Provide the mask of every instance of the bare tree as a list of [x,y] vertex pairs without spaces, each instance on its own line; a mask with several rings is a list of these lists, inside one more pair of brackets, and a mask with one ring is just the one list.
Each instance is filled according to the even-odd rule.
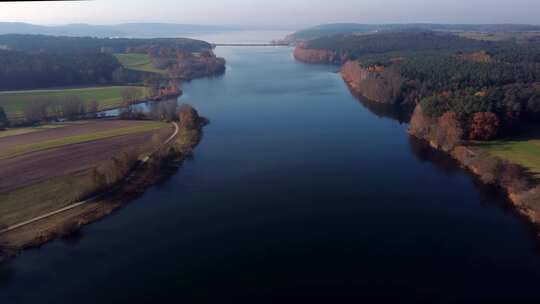
[[47,99],[37,99],[39,100],[32,101],[26,104],[23,110],[23,112],[25,119],[28,123],[36,123],[47,119],[48,115],[48,109],[52,102]]
[[63,116],[68,119],[72,120],[76,119],[85,114],[85,108],[83,103],[79,97],[77,96],[67,96],[61,103],[61,108]]

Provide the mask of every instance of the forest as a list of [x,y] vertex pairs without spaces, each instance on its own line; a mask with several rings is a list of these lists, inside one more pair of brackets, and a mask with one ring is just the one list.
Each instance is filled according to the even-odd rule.
[[35,35],[8,34],[6,35],[0,35],[0,49],[19,51],[30,53],[100,53],[104,52],[109,53],[121,53],[126,52],[128,48],[144,45],[149,45],[172,48],[192,52],[198,52],[213,49],[209,43],[203,41],[185,38],[167,38],[145,39],[109,38],[77,37],[57,36]]
[[30,54],[21,52],[9,51],[0,51],[0,91],[4,91],[34,89],[57,87],[66,87],[88,85],[100,85],[118,83],[118,84],[143,81],[145,73],[123,69],[121,65],[113,55],[101,53],[79,54],[62,54],[46,53]]
[[125,53],[137,48],[165,48],[187,53],[198,52],[210,52],[212,47],[208,42],[183,38],[143,39],[124,39],[50,36],[38,35],[12,35],[0,35],[0,91],[21,90],[79,86],[141,83],[146,79],[152,77],[152,73],[125,68],[113,54],[118,53]]
[[526,123],[540,121],[540,44],[521,44],[510,41],[499,42],[474,40],[449,34],[426,32],[401,32],[354,36],[336,36],[317,39],[307,43],[306,48],[326,49],[345,56],[348,60],[358,60],[363,68],[377,67],[397,72],[406,80],[402,86],[396,103],[421,104],[424,115],[434,118],[451,117],[456,119],[464,138],[487,140],[519,130]]
[[368,33],[422,31],[434,31],[444,33],[456,32],[457,33],[470,32],[490,34],[499,33],[513,33],[539,31],[540,26],[536,25],[518,24],[437,24],[421,23],[399,24],[369,24],[347,23],[336,23],[332,24],[325,24],[301,30],[290,35],[285,39],[288,41],[297,42],[306,41],[318,38],[340,35],[367,34]]

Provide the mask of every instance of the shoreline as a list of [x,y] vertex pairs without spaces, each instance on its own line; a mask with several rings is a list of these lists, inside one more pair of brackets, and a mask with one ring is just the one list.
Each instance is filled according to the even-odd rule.
[[126,206],[135,199],[144,194],[147,189],[165,180],[179,169],[183,162],[191,157],[193,149],[199,144],[202,138],[203,127],[208,123],[206,119],[198,117],[189,127],[182,123],[180,129],[165,143],[143,162],[124,177],[122,181],[88,200],[83,204],[79,204],[75,207],[46,217],[9,231],[0,234],[0,263],[8,262],[24,250],[32,248],[38,248],[51,241],[61,238],[68,238],[78,232],[82,227],[98,221]]
[[[504,175],[499,172],[483,172],[478,166],[474,164],[474,159],[485,157],[482,152],[463,144],[458,145],[449,150],[445,149],[429,138],[425,138],[411,131],[411,124],[409,122],[408,135],[420,140],[425,141],[431,148],[444,153],[454,159],[459,165],[463,169],[469,172],[479,179],[480,182],[485,185],[493,185],[503,190],[515,210],[521,215],[527,218],[530,223],[534,225],[537,231],[537,235],[540,236],[540,203],[534,203],[540,201],[540,182],[531,174],[527,172],[524,176],[514,176],[506,178],[502,176],[497,177],[493,182],[486,182],[485,175]],[[364,99],[368,102],[384,106],[393,106],[402,108],[410,104],[401,104],[382,99],[377,100],[365,96],[360,86],[355,83],[360,79],[368,77],[364,75],[357,79],[350,75],[353,71],[349,74],[343,73],[343,69],[348,63],[340,64],[340,70],[339,74],[351,93],[359,99]],[[302,58],[295,52],[294,56],[298,61],[310,64],[336,64],[335,55],[328,51],[324,52],[319,50],[315,50],[314,54],[310,54],[309,60]],[[521,166],[490,155],[489,157],[494,159],[502,164],[502,168],[506,168],[510,166]],[[524,180],[528,181],[529,185],[523,189],[518,189],[515,184],[525,183]],[[305,55],[301,51],[299,55]]]
[[[473,164],[470,160],[477,158],[483,157],[482,152],[477,149],[464,145],[458,145],[448,151],[442,148],[432,141],[418,136],[409,130],[406,132],[411,136],[428,144],[431,149],[444,153],[454,159],[460,167],[475,176],[482,184],[494,186],[502,190],[515,210],[521,215],[526,217],[530,223],[534,225],[537,231],[536,233],[540,238],[540,210],[534,206],[533,202],[528,202],[527,197],[540,194],[539,184],[535,181],[527,190],[515,191],[512,186],[506,184],[499,180],[490,183],[485,181],[482,177],[486,174],[493,174],[493,172],[485,172],[478,166]],[[500,161],[509,165],[516,165],[509,162],[504,162],[493,155],[493,159],[499,159]]]

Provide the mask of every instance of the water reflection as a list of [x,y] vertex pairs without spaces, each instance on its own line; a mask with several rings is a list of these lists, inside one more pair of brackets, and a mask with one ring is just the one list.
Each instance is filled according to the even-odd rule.
[[476,175],[464,168],[454,159],[446,153],[431,147],[426,141],[410,136],[409,137],[410,148],[413,155],[421,162],[428,162],[434,166],[437,170],[448,176],[452,176],[460,174],[466,174],[470,176],[475,189],[479,195],[478,200],[481,206],[489,207],[494,206],[498,207],[506,214],[514,217],[518,219],[526,226],[531,237],[534,241],[536,254],[540,255],[540,240],[538,237],[538,227],[532,223],[528,218],[519,213],[515,206],[508,198],[504,190],[494,185],[489,185],[482,182]]
[[[403,136],[407,136],[410,150],[419,162],[424,163],[429,163],[440,172],[448,176],[453,176],[465,174],[471,176],[471,182],[479,195],[479,203],[487,207],[494,206],[499,208],[509,215],[519,219],[528,229],[530,236],[534,239],[535,247],[535,252],[540,255],[540,240],[538,237],[538,227],[529,221],[530,220],[518,212],[516,208],[508,198],[505,191],[493,185],[488,185],[480,181],[480,179],[471,172],[461,166],[456,160],[446,153],[431,147],[426,141],[404,133]],[[401,124],[409,124],[414,108],[406,106],[402,107],[398,105],[380,103],[367,100],[351,91],[351,92],[362,105],[372,113],[379,117],[388,118],[397,121]]]

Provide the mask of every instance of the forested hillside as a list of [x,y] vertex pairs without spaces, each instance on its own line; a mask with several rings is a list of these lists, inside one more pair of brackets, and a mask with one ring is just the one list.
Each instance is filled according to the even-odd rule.
[[86,54],[52,54],[48,53],[30,54],[21,52],[5,51],[0,51],[0,91],[58,87],[89,85],[100,85],[116,83],[125,83],[142,81],[146,77],[144,73],[123,69],[117,59],[113,56],[109,54],[94,53]]
[[[400,32],[353,36],[335,36],[316,39],[306,43],[303,48],[310,50],[322,50],[333,53],[344,60],[357,61],[359,66],[357,70],[348,63],[347,78],[357,89],[364,90],[368,89],[363,83],[370,79],[371,89],[375,78],[381,83],[388,83],[389,79],[399,77],[403,80],[399,91],[390,102],[416,104],[421,105],[422,115],[436,119],[450,112],[458,123],[463,138],[480,139],[489,139],[518,130],[524,123],[540,121],[540,44],[519,44],[509,41],[501,42],[473,40],[449,34],[426,32]],[[388,89],[388,86],[380,85],[381,89]],[[371,96],[377,96],[374,92],[369,92]]]
[[137,48],[159,49],[164,48],[187,53],[209,52],[212,48],[209,43],[197,40],[180,38],[170,39],[120,39],[77,37],[64,37],[33,35],[0,35],[0,91],[12,90],[35,89],[96,85],[142,83],[145,79],[156,76],[149,72],[138,71],[124,67],[113,54],[118,53],[124,53]]
[[314,39],[337,35],[344,35],[363,34],[381,32],[396,32],[419,31],[458,32],[498,33],[522,32],[535,31],[540,31],[540,26],[536,25],[514,24],[435,24],[423,23],[401,24],[369,24],[347,23],[337,23],[333,24],[325,24],[316,26],[302,30],[288,36],[285,40],[291,42],[303,42]]
[[191,52],[198,52],[213,49],[209,43],[198,40],[183,38],[134,39],[120,38],[103,38],[81,37],[54,36],[36,35],[27,35],[9,34],[7,35],[0,35],[0,48],[3,49],[35,53],[98,53],[102,52],[115,53],[123,53],[129,48],[144,45],[173,48]]

